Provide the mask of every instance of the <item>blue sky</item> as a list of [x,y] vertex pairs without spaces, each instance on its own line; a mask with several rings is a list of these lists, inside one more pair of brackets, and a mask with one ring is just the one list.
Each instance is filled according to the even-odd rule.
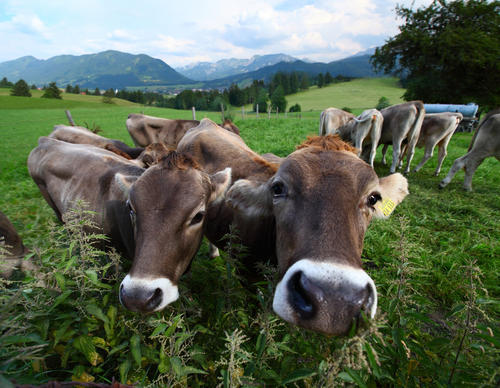
[[170,65],[176,67],[200,61],[214,62],[224,58],[248,58],[254,55],[284,53],[297,57],[326,62],[342,58],[381,44],[388,38],[396,34],[401,21],[397,19],[394,11],[396,4],[417,7],[429,5],[433,0],[331,0],[327,1],[305,0],[255,0],[251,2],[232,0],[184,0],[180,1],[158,0],[133,1],[129,0],[1,0],[0,5],[0,62],[15,59],[29,54],[42,59],[64,54],[78,55],[94,53],[111,49],[137,54],[143,53],[163,60]]

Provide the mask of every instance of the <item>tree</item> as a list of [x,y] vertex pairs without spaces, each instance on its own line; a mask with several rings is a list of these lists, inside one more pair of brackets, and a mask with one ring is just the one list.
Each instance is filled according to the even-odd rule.
[[[271,97],[271,104],[274,109],[276,109],[276,108],[281,112],[285,112],[287,103],[287,101],[285,97],[284,89],[282,85],[279,85],[273,93]],[[259,109],[260,111],[260,106]]]
[[404,96],[406,100],[420,99],[430,103],[440,102],[447,103],[466,103],[472,101],[491,107],[500,105],[500,29],[500,2],[483,0],[458,0],[450,2],[443,0],[437,0],[427,7],[415,10],[397,6],[396,13],[404,20],[404,24],[399,27],[400,33],[388,40],[385,45],[377,49],[371,59],[372,63],[377,70],[382,70],[387,73],[394,72],[402,77],[407,90]]
[[257,105],[258,105],[259,113],[262,112],[267,112],[268,104],[267,105],[268,96],[266,90],[263,88],[261,88],[258,93],[255,104],[254,103],[253,109],[256,113],[257,109]]
[[378,101],[377,105],[376,105],[375,109],[380,110],[381,110],[390,106],[391,105],[388,99],[384,96],[382,96]]
[[324,75],[321,73],[319,73],[318,76],[318,80],[317,82],[318,88],[322,88],[324,85]]
[[48,87],[46,87],[43,96],[42,94],[42,98],[49,98],[62,99],[61,92],[61,91],[57,86],[55,82],[51,82]]
[[229,89],[229,103],[234,106],[239,106],[244,105],[245,101],[244,100],[244,92],[237,86],[239,85],[232,83]]
[[297,103],[293,105],[289,108],[289,112],[301,112],[301,108],[300,104]]
[[32,96],[28,85],[23,79],[21,79],[15,83],[12,88],[11,91],[10,95],[13,96],[31,97]]
[[15,85],[12,82],[8,81],[6,77],[3,77],[1,81],[0,79],[0,88],[11,88]]
[[326,72],[325,76],[324,81],[325,86],[331,84],[333,82],[333,78],[329,72]]
[[[115,93],[113,89],[111,88],[107,90],[106,90],[102,97],[102,101],[103,103],[112,104],[114,103],[113,98],[115,97]],[[75,86],[78,87],[78,86],[79,85]]]
[[[79,85],[75,85],[75,86],[72,91],[73,94],[80,94],[80,90]],[[113,95],[114,97],[114,94]]]
[[65,89],[65,93],[73,93],[73,88],[71,84],[67,84],[66,88]]
[[96,87],[94,91],[93,95],[98,96],[102,95],[101,94],[101,93],[98,87]]

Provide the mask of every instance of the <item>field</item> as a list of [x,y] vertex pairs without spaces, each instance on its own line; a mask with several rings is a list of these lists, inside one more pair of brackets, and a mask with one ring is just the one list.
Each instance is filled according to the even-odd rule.
[[[331,338],[289,326],[272,313],[271,304],[276,271],[269,264],[258,267],[263,281],[251,286],[237,276],[239,246],[234,244],[216,260],[209,260],[205,243],[180,283],[180,299],[160,313],[142,316],[126,311],[118,301],[117,290],[128,263],[113,254],[105,255],[92,248],[81,233],[80,217],[84,210],[75,210],[75,221],[62,227],[27,173],[26,158],[40,136],[47,135],[55,124],[68,122],[63,111],[69,108],[77,124],[102,129],[101,135],[132,143],[125,128],[126,115],[139,112],[160,117],[191,118],[191,112],[130,105],[126,106],[103,104],[95,99],[80,101],[29,99],[13,99],[0,93],[0,209],[13,221],[39,270],[28,276],[18,273],[11,281],[0,280],[0,386],[8,386],[8,380],[35,385],[51,380],[111,383],[112,379],[144,386],[234,387],[277,386],[317,387],[336,386],[464,386],[498,386],[500,375],[500,196],[500,164],[490,157],[476,170],[472,193],[462,191],[463,172],[459,172],[449,186],[441,191],[436,187],[455,159],[465,153],[472,134],[458,133],[452,138],[440,177],[433,177],[436,154],[419,173],[409,175],[410,194],[387,221],[373,221],[366,234],[363,255],[364,266],[377,285],[379,305],[376,321],[364,324],[347,338]],[[234,113],[235,122],[248,145],[258,153],[271,152],[284,157],[309,135],[316,135],[320,115],[310,113],[299,118],[243,119]],[[363,102],[363,96],[348,96],[331,104],[326,95],[311,97],[311,109],[320,109],[320,99],[329,106],[372,107],[383,94],[394,104],[397,98],[379,90]],[[389,174],[377,155],[375,169],[380,177]],[[219,122],[218,113],[197,112],[198,119],[205,116]],[[424,153],[418,149],[413,163],[418,163]],[[300,102],[304,110],[308,105],[305,97]]]

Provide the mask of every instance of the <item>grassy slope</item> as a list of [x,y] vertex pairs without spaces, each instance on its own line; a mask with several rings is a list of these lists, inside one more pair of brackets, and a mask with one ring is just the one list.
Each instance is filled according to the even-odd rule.
[[[439,191],[437,185],[440,179],[432,176],[436,163],[436,155],[420,172],[409,176],[410,194],[388,221],[373,221],[366,235],[363,257],[369,273],[375,280],[379,293],[379,311],[389,319],[388,330],[384,331],[384,341],[391,345],[395,342],[394,327],[405,328],[414,363],[390,354],[392,347],[377,348],[383,358],[382,368],[395,368],[394,376],[411,371],[412,377],[403,384],[433,384],[436,368],[448,374],[461,332],[460,309],[467,297],[467,284],[464,266],[473,258],[482,272],[483,286],[487,293],[478,288],[479,297],[474,301],[490,318],[489,324],[478,311],[472,317],[494,328],[498,326],[499,314],[498,304],[485,304],[486,300],[498,300],[500,293],[498,280],[500,276],[500,209],[498,191],[500,185],[499,162],[490,157],[478,168],[473,181],[474,193],[464,193],[461,188],[464,173],[460,172],[446,189]],[[56,218],[27,174],[26,158],[40,136],[48,134],[54,124],[67,122],[62,105],[27,110],[24,104],[15,99],[5,106],[0,99],[0,208],[13,222],[28,246],[34,248],[48,243],[47,223]],[[236,120],[243,137],[250,147],[260,153],[273,152],[284,157],[308,135],[316,135],[318,117],[301,119]],[[128,107],[91,105],[86,101],[70,107],[76,124],[94,123],[102,128],[104,136],[121,139],[132,144],[124,126],[128,113],[142,111],[147,114],[173,118],[191,118],[191,112],[132,106]],[[286,345],[303,357],[299,361],[312,368],[328,354],[323,336],[290,329],[286,326],[276,333],[276,341],[282,341],[290,335],[294,340]],[[409,314],[403,323],[394,321],[391,313],[397,287],[396,279],[401,279],[401,269],[397,265],[402,248],[397,244],[402,220],[406,221],[404,243],[409,261],[405,274],[403,311]],[[486,347],[486,354],[481,351],[487,345],[475,338],[478,345],[474,348],[469,342],[460,359],[463,365],[470,365],[470,371],[463,369],[461,377],[499,367],[491,363],[491,348]],[[214,302],[197,292],[194,280],[198,275],[203,279],[205,268],[197,266],[195,261],[192,274],[181,283],[184,300],[166,309],[165,315],[182,312],[182,308],[193,299],[202,305]],[[450,144],[442,175],[447,172],[453,160],[466,152],[472,134],[455,134]],[[214,347],[202,349],[216,361],[223,350],[223,341],[215,342],[214,334],[199,332],[197,343]],[[212,322],[197,322],[220,332],[229,325],[242,326],[240,314],[245,314],[245,303],[229,308],[238,308],[238,319]],[[285,362],[297,363],[291,352],[287,354],[279,366],[286,372]],[[256,349],[255,339],[249,327],[245,333],[251,337],[246,350]],[[380,176],[388,175],[388,168],[377,162],[375,167]],[[423,153],[418,149],[413,163],[418,163]],[[423,321],[416,320],[415,313],[428,317]],[[218,121],[220,115],[209,113],[208,117]],[[187,314],[186,324],[198,318]],[[417,353],[419,349],[425,349],[426,354]],[[206,283],[218,282],[216,277]],[[361,108],[368,104],[359,103]]]

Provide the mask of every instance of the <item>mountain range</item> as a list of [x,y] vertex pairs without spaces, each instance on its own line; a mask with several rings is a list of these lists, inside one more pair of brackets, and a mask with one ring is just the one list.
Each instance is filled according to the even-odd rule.
[[327,63],[315,62],[308,62],[283,54],[256,56],[249,59],[225,59],[212,63],[204,62],[182,67],[175,70],[163,61],[143,54],[137,55],[110,50],[99,53],[78,56],[70,55],[55,56],[46,60],[40,60],[28,55],[14,60],[0,63],[0,78],[5,77],[13,82],[23,78],[28,84],[42,86],[54,81],[61,87],[69,84],[91,89],[95,88],[106,89],[142,88],[167,90],[189,88],[228,88],[233,82],[245,87],[255,79],[267,82],[278,71],[287,72],[300,71],[312,76],[329,71],[333,77],[340,75],[351,77],[370,77],[382,75],[374,72],[369,61],[372,51],[359,53],[347,58]]

